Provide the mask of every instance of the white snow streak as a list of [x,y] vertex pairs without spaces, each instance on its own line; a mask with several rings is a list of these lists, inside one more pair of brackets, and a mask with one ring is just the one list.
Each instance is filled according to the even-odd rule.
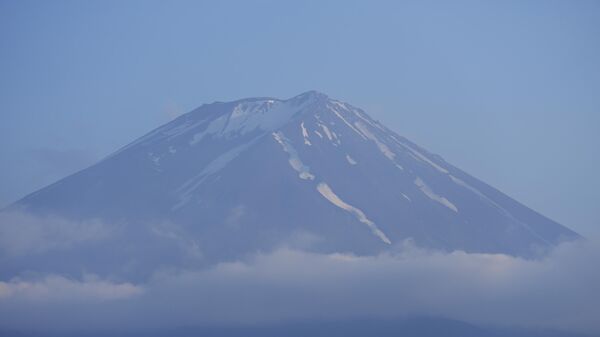
[[293,114],[297,111],[297,108],[293,108],[284,102],[271,100],[244,102],[237,105],[232,112],[226,127],[222,133],[227,136],[234,134],[243,134],[257,129],[269,131],[274,130],[282,125],[289,120]]
[[212,121],[206,128],[206,129],[193,135],[189,143],[191,146],[201,141],[205,136],[217,134],[219,132],[226,126],[227,122],[227,115],[224,115]]
[[394,161],[396,154],[390,150],[388,146],[381,142],[374,134],[370,132],[366,126],[360,122],[355,122],[355,126],[369,139],[375,142],[381,153],[389,159],[393,161]]
[[304,165],[299,156],[298,153],[291,143],[284,135],[281,131],[271,133],[274,139],[281,145],[283,149],[289,156],[289,163],[292,168],[299,173],[299,178],[306,180],[315,180],[315,175],[311,174],[308,166]]
[[346,156],[346,160],[347,160],[349,164],[354,165],[358,164],[357,163],[351,156],[347,154]]
[[160,166],[160,161],[161,157],[157,155],[154,155],[154,153],[150,152],[149,151],[148,156],[152,162],[153,162],[155,166]]
[[323,130],[325,134],[330,141],[333,141],[333,137],[331,132],[327,126],[323,124],[319,124],[319,125]]
[[335,115],[339,118],[349,127],[364,139],[366,139],[367,138],[350,123],[334,108],[330,109],[333,111]]
[[462,180],[452,175],[449,175],[452,181],[457,184],[465,188],[474,193],[494,207],[500,212],[522,226],[532,234],[541,240],[551,245],[553,244],[549,242],[541,236],[528,225],[520,220],[516,218],[509,212],[497,203],[478,190]]
[[176,137],[187,132],[188,131],[195,128],[200,125],[201,125],[207,121],[204,119],[201,120],[190,120],[186,121],[183,123],[174,127],[172,127],[163,131],[161,129],[161,134],[164,135],[168,136],[168,140]]
[[459,212],[458,211],[457,207],[444,197],[438,195],[418,177],[417,177],[414,182],[414,183],[426,196],[435,201],[447,207],[455,212]]
[[500,209],[502,209],[502,207],[501,207],[482,193],[478,190],[465,182],[462,180],[452,175],[449,175],[452,181],[458,185],[459,185],[465,188],[479,196],[481,198],[488,201],[490,203]]
[[[506,216],[514,219],[514,217],[506,210],[501,206],[491,199],[478,190],[462,180],[452,175],[448,175],[454,183],[474,193]],[[514,220],[518,222],[517,218]]]
[[307,130],[304,125],[304,123],[303,121],[300,125],[302,133],[304,140],[304,144],[310,146],[312,145],[309,139],[309,135]]
[[109,155],[104,159],[107,159],[113,157],[125,151],[138,145],[144,145],[164,139],[171,139],[192,129],[206,122],[202,120],[195,121],[189,120],[177,125],[173,126],[173,122],[167,124],[155,130],[125,146],[113,153]]
[[236,135],[242,135],[256,130],[269,131],[275,130],[290,120],[293,115],[300,109],[290,105],[283,101],[267,100],[258,100],[241,102],[234,107],[231,113],[222,115],[211,122],[204,130],[193,135],[189,145],[196,144],[207,136],[229,138]]
[[437,170],[442,173],[447,174],[449,173],[449,171],[439,165],[435,163],[420,152],[416,149],[415,149],[411,146],[397,139],[396,137],[392,136],[393,139],[400,145],[410,151],[410,153],[417,157],[415,158],[425,162],[433,167]]
[[385,132],[381,126],[377,125],[370,120],[363,116],[362,113],[358,110],[357,109],[353,109],[352,112],[358,117],[373,127],[377,128]]
[[338,207],[352,214],[361,222],[367,225],[370,229],[372,233],[376,236],[383,242],[387,244],[391,244],[391,242],[385,234],[377,227],[375,223],[367,218],[363,211],[353,206],[346,203],[337,196],[329,186],[328,184],[324,183],[318,183],[317,189],[321,195],[333,204]]
[[225,167],[245,150],[253,144],[256,138],[248,143],[236,147],[222,154],[206,165],[202,171],[198,174],[180,186],[175,192],[179,194],[180,201],[171,208],[174,210],[178,209],[185,205],[191,198],[193,193],[209,176],[214,174]]

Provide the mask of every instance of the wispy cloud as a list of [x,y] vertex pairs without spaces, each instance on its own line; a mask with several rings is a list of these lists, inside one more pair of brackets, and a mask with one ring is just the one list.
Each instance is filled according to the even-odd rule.
[[15,278],[7,282],[0,282],[0,300],[17,300],[29,302],[78,301],[99,301],[114,300],[128,298],[141,294],[143,290],[140,286],[137,286],[127,282],[116,283],[100,279],[93,275],[85,275],[82,280],[76,280],[57,275],[47,275],[39,280],[24,280],[19,278]]
[[33,253],[42,253],[50,250],[65,249],[85,242],[101,240],[110,236],[112,229],[98,220],[82,221],[74,221],[56,216],[38,216],[19,211],[8,211],[4,212],[0,212],[0,256],[5,255],[12,256],[25,255]]
[[176,225],[172,223],[166,223],[162,223],[151,227],[152,233],[158,237],[173,241],[177,245],[178,245],[183,253],[188,257],[196,259],[201,259],[203,255],[200,249],[199,243],[193,238],[186,234],[186,233],[181,227]]

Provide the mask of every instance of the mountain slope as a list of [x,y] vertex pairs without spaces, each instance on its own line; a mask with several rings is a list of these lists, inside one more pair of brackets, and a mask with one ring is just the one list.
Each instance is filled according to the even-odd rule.
[[313,91],[285,100],[270,98],[254,98],[224,103],[219,102],[202,106],[145,135],[97,164],[30,195],[12,206],[38,214],[55,214],[72,219],[100,219],[105,222],[125,224],[132,241],[158,224],[175,224],[182,237],[191,238],[207,261],[230,259],[252,251],[267,249],[283,244],[304,245],[318,251],[348,251],[360,254],[381,252],[409,238],[424,247],[446,250],[461,250],[531,256],[562,241],[579,238],[574,232],[524,206],[388,129],[361,110]]

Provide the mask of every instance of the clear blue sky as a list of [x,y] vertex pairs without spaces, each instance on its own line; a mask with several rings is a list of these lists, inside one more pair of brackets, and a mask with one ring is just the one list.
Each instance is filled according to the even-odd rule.
[[304,1],[36,1],[0,1],[0,205],[6,205],[20,197],[96,161],[140,135],[180,114],[204,103],[253,96],[289,97],[312,88],[361,107],[396,131],[529,206],[587,236],[600,237],[600,150],[600,1]]

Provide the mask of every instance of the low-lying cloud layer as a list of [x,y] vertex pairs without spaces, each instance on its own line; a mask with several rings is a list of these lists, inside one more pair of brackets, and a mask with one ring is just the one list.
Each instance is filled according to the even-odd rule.
[[57,216],[46,216],[42,218],[24,212],[16,211],[6,212],[0,212],[0,257],[4,255],[15,256],[42,253],[52,250],[58,250],[70,248],[75,245],[104,239],[108,237],[113,229],[96,220],[80,222],[71,221]]
[[141,294],[143,289],[130,283],[115,283],[99,279],[93,275],[87,275],[80,281],[74,280],[57,275],[47,275],[41,279],[33,280],[25,280],[18,278],[14,278],[7,282],[0,281],[0,301],[7,299],[15,299],[18,301],[24,301],[32,303],[41,302],[54,302],[71,301],[84,302],[113,300],[132,297]]
[[[76,222],[52,216],[39,217],[19,212],[0,212],[0,328],[29,329],[85,329],[163,328],[198,325],[277,322],[291,320],[317,320],[363,318],[392,319],[398,317],[420,315],[451,318],[477,324],[555,328],[600,334],[600,270],[600,247],[588,241],[562,244],[543,259],[531,260],[497,254],[447,253],[420,249],[409,241],[391,248],[389,253],[376,256],[356,256],[342,253],[326,254],[310,252],[310,242],[320,239],[309,233],[298,233],[283,248],[247,256],[241,260],[217,264],[203,263],[202,248],[184,229],[173,224],[153,224],[147,226],[146,231],[124,232],[117,226],[94,221]],[[137,235],[136,243],[132,241],[132,235]]]
[[447,317],[480,324],[539,326],[600,333],[599,315],[600,272],[596,267],[600,255],[597,248],[587,244],[565,244],[544,260],[534,261],[499,255],[455,253],[445,254],[410,248],[399,254],[362,257],[339,254],[326,255],[283,249],[267,254],[255,256],[248,260],[221,264],[205,270],[160,270],[145,284],[115,283],[94,279],[76,281],[56,276],[49,276],[37,281],[14,280],[0,283],[0,322],[1,326],[26,327],[37,317],[44,317],[39,328],[92,327],[165,327],[219,323],[243,323],[266,322],[290,319],[339,319],[357,317],[393,318],[408,315],[423,315]]

